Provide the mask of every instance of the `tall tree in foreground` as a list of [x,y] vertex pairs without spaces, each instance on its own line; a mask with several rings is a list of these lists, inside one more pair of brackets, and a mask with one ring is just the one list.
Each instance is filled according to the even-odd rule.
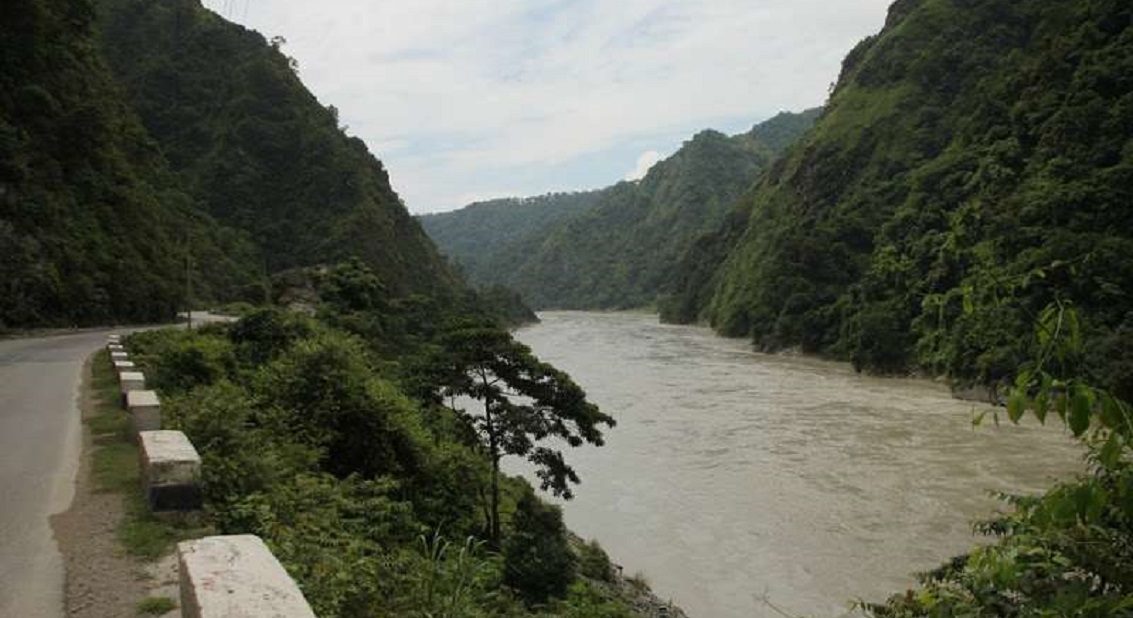
[[543,489],[567,499],[572,497],[571,485],[580,482],[577,474],[565,461],[561,451],[539,443],[554,437],[575,448],[587,442],[600,447],[604,443],[600,425],[614,427],[615,421],[587,400],[585,393],[568,375],[537,359],[526,346],[514,340],[509,333],[491,325],[463,322],[448,330],[441,339],[441,349],[429,363],[439,394],[446,398],[469,397],[480,402],[472,409],[455,411],[476,436],[491,460],[492,466],[488,526],[490,542],[497,548],[500,542],[499,485],[499,464],[504,455],[520,456],[534,464]]

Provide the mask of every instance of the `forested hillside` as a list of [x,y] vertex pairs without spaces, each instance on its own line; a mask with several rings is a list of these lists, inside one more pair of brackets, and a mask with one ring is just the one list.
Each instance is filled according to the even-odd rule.
[[[715,131],[703,131],[687,142],[675,154],[654,166],[640,182],[622,182],[599,192],[577,195],[568,207],[561,201],[519,201],[509,205],[515,217],[514,230],[524,225],[523,232],[506,239],[480,235],[482,208],[473,207],[428,218],[426,225],[429,230],[460,226],[465,232],[458,245],[454,235],[443,233],[435,237],[443,252],[450,252],[464,263],[476,264],[469,271],[471,281],[481,285],[501,284],[518,291],[536,308],[606,309],[648,306],[655,302],[679,256],[695,238],[718,227],[733,202],[784,147],[809,127],[820,110],[812,110],[799,114],[784,113],[740,135],[730,137]],[[564,214],[567,209],[578,211],[537,226],[526,222],[548,219],[542,213]]]
[[456,279],[392,188],[386,170],[359,139],[349,137],[339,128],[336,110],[320,104],[298,79],[295,63],[282,52],[282,40],[266,41],[260,34],[231,23],[203,8],[198,0],[100,0],[102,44],[109,63],[149,131],[159,143],[184,186],[202,208],[222,222],[248,233],[262,249],[264,270],[271,272],[358,257],[369,263],[392,294],[441,291],[451,288]]
[[208,217],[196,211],[190,197],[180,191],[163,158],[125,102],[93,45],[94,8],[88,0],[26,0],[0,5],[0,328],[170,319],[184,298],[185,252],[191,245],[194,262],[209,264],[195,276],[196,291],[203,297],[221,299],[260,294],[255,286],[259,271],[255,249],[239,234],[221,229]]
[[[914,368],[987,383],[1013,373],[1026,359],[1040,356],[1028,348],[1032,326],[1041,309],[1057,299],[1078,306],[1087,357],[1078,359],[1097,381],[1131,392],[1133,325],[1133,230],[1128,222],[1133,195],[1133,5],[1115,0],[902,0],[893,5],[883,32],[862,42],[848,55],[824,116],[744,201],[729,225],[714,232],[724,247],[699,244],[685,262],[684,287],[671,302],[673,318],[705,318],[724,334],[752,337],[765,350],[793,346],[846,358],[872,370],[903,372]],[[705,262],[723,262],[716,274]]]
[[528,198],[503,198],[473,203],[457,211],[437,214],[421,215],[419,220],[427,233],[449,258],[454,261],[472,282],[493,282],[493,273],[521,258],[517,251],[544,233],[548,227],[593,207],[604,196],[602,191],[554,193]]

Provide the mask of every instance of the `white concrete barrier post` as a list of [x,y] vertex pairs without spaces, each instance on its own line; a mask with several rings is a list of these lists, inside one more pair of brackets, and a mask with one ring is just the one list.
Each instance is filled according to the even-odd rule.
[[160,401],[156,392],[151,390],[134,390],[126,393],[126,408],[131,418],[133,429],[135,436],[144,431],[156,431],[162,428]]
[[121,398],[121,404],[125,409],[126,403],[126,394],[132,391],[145,390],[145,377],[142,372],[132,371],[124,371],[119,373],[119,378]]
[[130,361],[122,361],[113,361],[113,365],[116,373],[120,378],[121,373],[129,371],[131,372],[136,370],[136,366],[134,362]]
[[179,543],[178,548],[182,618],[316,618],[298,587],[260,538],[253,535],[235,535],[210,537]]
[[144,492],[152,511],[188,511],[201,509],[202,499],[200,482],[201,470],[201,458],[184,433],[179,431],[159,430],[155,431],[142,431],[138,435],[140,445],[141,473]]
[[110,351],[110,357],[112,361],[120,360],[121,361],[128,360],[128,354],[124,351]]

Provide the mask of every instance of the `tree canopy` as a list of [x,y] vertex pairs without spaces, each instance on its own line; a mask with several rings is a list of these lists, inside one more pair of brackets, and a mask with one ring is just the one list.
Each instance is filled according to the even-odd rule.
[[544,444],[549,438],[575,448],[587,443],[599,446],[603,444],[602,425],[613,428],[615,420],[586,399],[585,392],[564,373],[537,359],[528,348],[497,327],[471,321],[462,321],[445,330],[439,339],[439,350],[427,363],[435,393],[443,398],[469,397],[477,402],[467,407],[454,402],[453,408],[473,432],[491,460],[493,467],[490,532],[492,540],[498,543],[500,536],[498,475],[500,459],[505,456],[519,456],[534,464],[542,488],[567,499],[573,497],[571,485],[580,482],[577,474],[566,462],[560,450]]
[[5,3],[0,9],[0,257],[0,328],[168,320],[185,301],[185,263],[191,247],[191,260],[209,267],[195,271],[194,292],[202,298],[263,300],[256,249],[243,234],[222,228],[207,215],[197,210],[191,196],[184,192],[115,83],[94,43],[95,15],[91,1],[31,0]]
[[282,39],[265,40],[264,36],[227,21],[203,7],[198,0],[98,0],[101,49],[133,108],[170,162],[184,188],[202,211],[253,239],[261,253],[260,269],[270,274],[298,267],[333,264],[356,256],[373,268],[392,295],[446,293],[457,285],[457,279],[393,190],[387,170],[359,138],[346,135],[332,106],[323,106],[299,79]]

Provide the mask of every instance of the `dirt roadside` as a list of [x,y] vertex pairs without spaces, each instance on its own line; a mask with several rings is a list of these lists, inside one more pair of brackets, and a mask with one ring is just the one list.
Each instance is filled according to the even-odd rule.
[[[92,355],[84,364],[78,406],[82,416],[82,452],[73,501],[69,510],[51,517],[51,524],[65,564],[65,604],[67,617],[80,618],[103,618],[134,617],[139,615],[139,601],[154,596],[176,597],[176,564],[170,557],[150,563],[128,555],[119,541],[118,530],[126,516],[124,494],[99,488],[93,472],[93,453],[100,447],[93,436],[90,423],[96,414],[98,402],[92,383]],[[173,617],[180,616],[176,610],[163,615]]]

